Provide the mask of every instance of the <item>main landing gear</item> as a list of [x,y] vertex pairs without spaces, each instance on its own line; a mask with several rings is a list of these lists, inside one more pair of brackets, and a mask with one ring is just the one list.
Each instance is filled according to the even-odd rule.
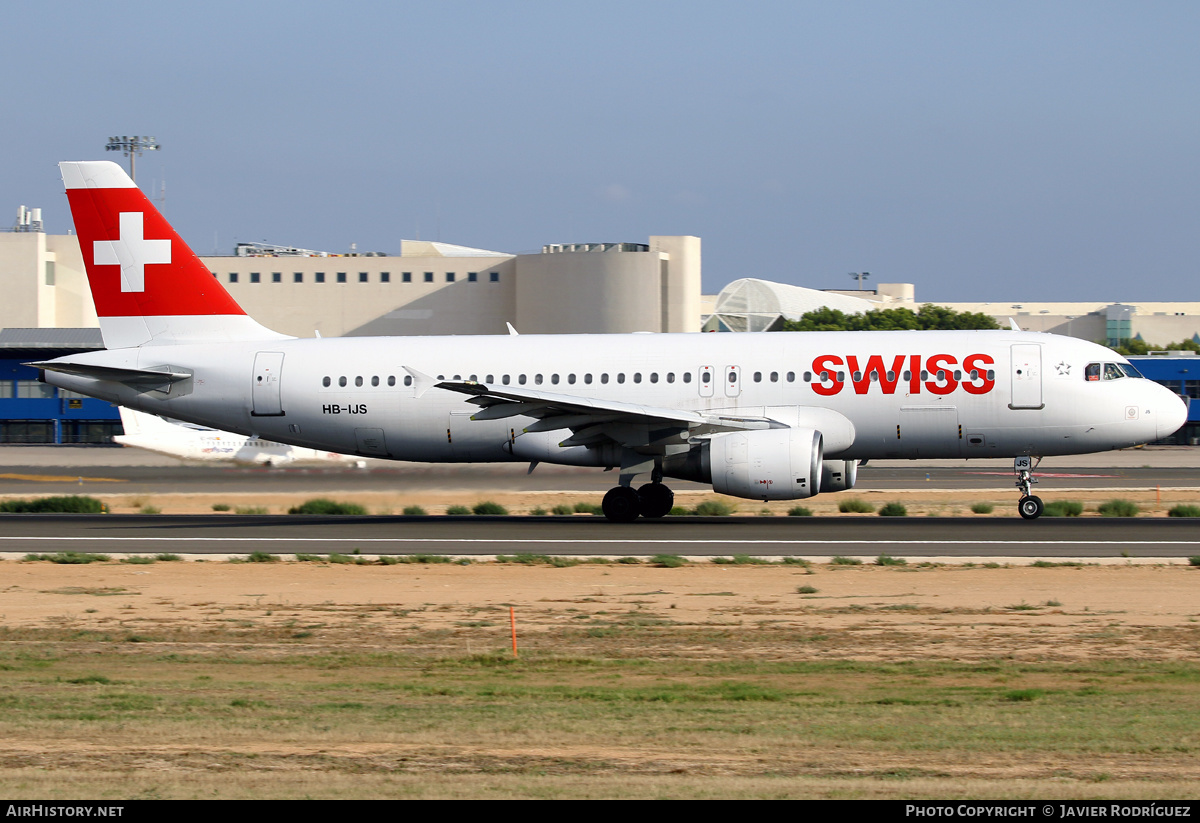
[[1018,511],[1023,519],[1030,520],[1040,517],[1044,509],[1044,504],[1040,498],[1031,494],[1032,486],[1038,482],[1031,474],[1036,465],[1031,456],[1021,456],[1014,459],[1014,470],[1018,478],[1016,485],[1022,494],[1018,504]]
[[643,485],[635,491],[631,486],[617,486],[608,491],[602,501],[602,510],[607,519],[614,522],[632,522],[640,516],[650,518],[660,518],[668,514],[673,506],[674,498],[673,492],[661,482],[654,482]]

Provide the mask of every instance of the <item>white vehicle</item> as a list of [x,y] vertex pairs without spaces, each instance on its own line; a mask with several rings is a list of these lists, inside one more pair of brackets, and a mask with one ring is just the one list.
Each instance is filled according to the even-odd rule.
[[232,462],[242,464],[280,466],[295,462],[329,462],[365,464],[359,459],[348,455],[310,449],[271,441],[254,435],[247,436],[197,425],[171,422],[154,415],[121,406],[119,410],[125,434],[113,436],[114,442],[188,460]]
[[[750,499],[797,499],[853,487],[860,462],[880,458],[1015,457],[1022,517],[1038,518],[1043,503],[1031,494],[1033,457],[1097,452],[1140,444],[1167,436],[1184,424],[1186,407],[1176,395],[1141,376],[1122,356],[1098,345],[1062,336],[1012,331],[858,332],[297,339],[269,331],[247,316],[118,165],[111,162],[60,163],[106,348],[36,364],[53,385],[171,418],[319,450],[402,460],[441,462],[525,461],[619,469],[619,484],[605,495],[603,509],[609,520],[624,521],[667,514],[674,499],[664,477],[711,483],[716,492]],[[650,482],[635,489],[633,480],[647,474]]]

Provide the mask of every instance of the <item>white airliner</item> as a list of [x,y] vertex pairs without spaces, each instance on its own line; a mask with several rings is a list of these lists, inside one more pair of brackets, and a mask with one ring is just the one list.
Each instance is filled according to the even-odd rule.
[[[886,458],[1014,457],[1021,516],[1036,519],[1044,507],[1031,491],[1034,458],[1125,448],[1168,436],[1183,424],[1187,412],[1179,396],[1144,378],[1121,356],[1096,344],[1055,335],[1014,331],[860,332],[297,339],[269,331],[247,316],[119,166],[111,162],[60,163],[106,348],[36,364],[50,384],[163,416],[320,450],[402,460],[450,462],[526,461],[618,469],[620,484],[606,494],[602,508],[611,521],[668,514],[674,498],[663,478],[709,482],[718,493],[760,500],[799,499],[853,487],[861,461]],[[651,481],[635,489],[639,474]]]
[[206,427],[172,422],[156,416],[121,406],[119,410],[125,434],[113,436],[114,442],[188,460],[232,462],[242,464],[280,466],[295,462],[306,463],[310,462],[365,463],[360,458],[332,452],[315,450],[271,441],[254,435],[248,436]]

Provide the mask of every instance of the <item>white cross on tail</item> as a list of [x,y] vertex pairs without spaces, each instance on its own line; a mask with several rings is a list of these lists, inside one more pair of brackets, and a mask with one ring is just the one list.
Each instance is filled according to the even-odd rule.
[[121,292],[145,292],[145,265],[171,263],[171,240],[144,240],[143,212],[120,212],[119,217],[119,239],[115,241],[94,241],[94,265],[119,265],[121,269]]

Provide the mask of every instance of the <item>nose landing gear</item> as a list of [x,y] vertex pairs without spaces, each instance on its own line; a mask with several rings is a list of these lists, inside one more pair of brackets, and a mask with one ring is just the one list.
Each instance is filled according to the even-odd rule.
[[[1014,459],[1014,470],[1018,478],[1016,485],[1022,494],[1018,504],[1018,511],[1023,519],[1030,520],[1040,517],[1044,510],[1043,501],[1038,497],[1031,494],[1032,486],[1038,482],[1031,474],[1036,465],[1031,456],[1021,456]],[[1039,464],[1041,458],[1037,458]]]

